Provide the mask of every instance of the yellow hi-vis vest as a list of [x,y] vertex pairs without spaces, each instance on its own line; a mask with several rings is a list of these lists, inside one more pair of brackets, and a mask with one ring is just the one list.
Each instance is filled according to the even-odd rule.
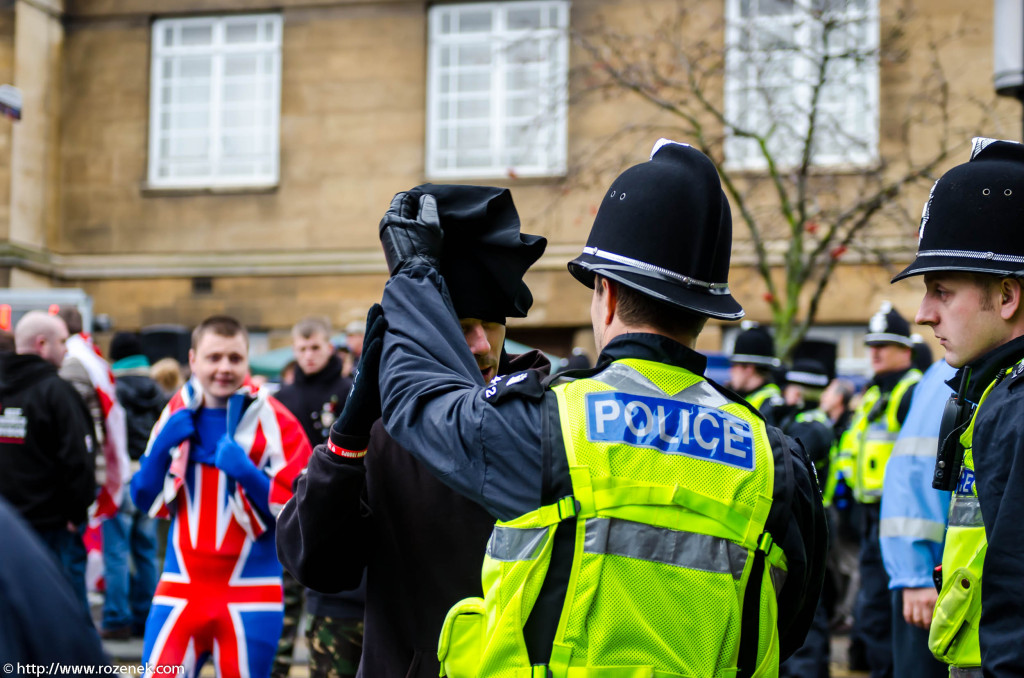
[[[482,574],[484,598],[465,598],[448,611],[437,650],[443,673],[451,678],[682,678],[733,678],[737,672],[744,597],[753,572],[760,570],[757,639],[744,641],[756,645],[753,676],[777,676],[779,657],[776,589],[786,574],[785,556],[764,528],[772,501],[775,465],[763,421],[742,404],[729,400],[702,378],[684,369],[647,360],[619,359],[596,376],[553,386],[574,494],[511,521],[497,523],[488,544]],[[531,666],[522,631],[545,579],[550,562],[556,526],[565,519],[576,535],[570,576],[548,665]]]
[[1012,367],[999,375],[984,391],[968,426],[959,439],[965,451],[957,486],[950,503],[948,524],[942,559],[942,587],[938,597],[929,636],[929,647],[936,658],[953,666],[952,676],[981,676],[981,665],[979,633],[981,612],[981,580],[987,545],[982,515],[975,485],[973,454],[973,434],[978,412],[993,388],[1012,371]]
[[747,395],[745,398],[754,408],[760,410],[767,400],[774,397],[782,398],[782,392],[778,385],[771,383],[767,383],[755,391]]
[[854,464],[852,454],[853,445],[850,441],[846,440],[847,436],[851,435],[849,429],[843,432],[838,441],[834,442],[830,450],[828,469],[828,473],[824,489],[822,494],[824,507],[831,507],[840,483],[843,482],[848,488],[853,476]]
[[847,467],[852,470],[852,484],[855,498],[858,502],[868,504],[880,502],[882,493],[885,469],[901,427],[898,417],[898,410],[903,397],[920,379],[922,375],[918,369],[909,369],[890,392],[883,408],[878,402],[884,396],[877,384],[867,390],[853,416],[850,427],[842,436],[840,442],[840,456],[848,456],[850,461]]

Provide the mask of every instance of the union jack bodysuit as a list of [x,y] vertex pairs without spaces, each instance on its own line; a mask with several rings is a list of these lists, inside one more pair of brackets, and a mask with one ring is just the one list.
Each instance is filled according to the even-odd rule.
[[[171,519],[164,570],[157,587],[145,631],[143,658],[149,676],[153,666],[185,666],[185,676],[197,676],[206,659],[212,656],[218,676],[252,678],[269,676],[283,620],[281,567],[276,556],[273,517],[263,514],[238,483],[211,464],[189,459],[190,444],[188,440],[172,450],[170,465],[164,478],[148,481],[157,487],[136,487],[139,481],[147,481],[146,473],[137,474],[132,489],[156,498],[146,508],[151,516]],[[293,482],[306,465],[312,449],[299,423],[277,400],[248,383],[228,399],[227,432],[269,478],[269,497],[257,504],[268,506],[274,517],[291,495]],[[155,426],[143,462],[144,468],[160,430],[172,413],[186,407],[197,411],[203,399],[198,383],[190,381],[172,399]]]

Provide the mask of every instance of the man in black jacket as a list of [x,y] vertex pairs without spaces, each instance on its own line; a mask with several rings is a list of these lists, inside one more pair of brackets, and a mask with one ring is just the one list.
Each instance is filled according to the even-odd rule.
[[57,369],[64,356],[68,330],[61,318],[32,310],[20,320],[15,329],[16,353],[0,355],[0,492],[36,531],[61,564],[86,614],[88,610],[85,587],[84,568],[74,567],[74,563],[84,563],[84,546],[76,528],[86,521],[88,508],[95,498],[94,447],[91,419],[82,400],[71,385],[58,376]]
[[[331,432],[331,443],[317,447],[292,499],[278,518],[278,550],[282,563],[306,585],[326,592],[346,589],[358,583],[364,564],[367,572],[366,622],[360,676],[401,676],[431,678],[438,675],[437,641],[447,609],[460,599],[480,592],[480,566],[493,519],[482,507],[449,489],[388,435],[379,421],[369,428],[380,412],[376,381],[384,323],[373,310],[367,325],[361,370],[346,410]],[[453,281],[450,290],[465,345],[469,347],[481,386],[496,376],[534,369],[546,374],[550,363],[537,351],[511,358],[503,352],[506,316],[524,317],[533,299],[521,277],[544,250],[544,238],[519,233],[519,222],[509,191],[485,187],[435,187],[451,253],[443,267]],[[323,641],[314,637],[310,652],[318,652]],[[492,272],[498,266],[505,272],[496,277]]]
[[[361,588],[332,595],[304,589],[286,567],[283,575],[285,611],[284,623],[271,678],[286,678],[291,668],[295,641],[304,602],[311,618],[307,631],[308,645],[324,648],[310,653],[311,673],[327,672],[342,677],[354,675],[358,665],[362,635],[365,591]],[[331,329],[326,319],[314,316],[302,319],[292,327],[292,345],[296,363],[293,382],[281,388],[275,396],[300,421],[313,447],[326,442],[331,426],[341,412],[351,389],[351,379],[342,375],[342,362],[336,353],[330,339]]]

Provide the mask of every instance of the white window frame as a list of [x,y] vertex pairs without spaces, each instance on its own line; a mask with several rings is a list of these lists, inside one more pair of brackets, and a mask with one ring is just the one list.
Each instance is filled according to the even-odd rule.
[[[726,121],[762,134],[772,122],[783,125],[792,120],[795,125],[788,134],[779,126],[769,143],[776,165],[789,166],[798,164],[803,146],[786,142],[806,136],[806,114],[812,95],[812,76],[817,65],[807,54],[821,53],[823,46],[815,33],[816,22],[809,17],[813,5],[845,6],[837,12],[841,22],[861,24],[861,40],[856,46],[857,53],[873,55],[854,66],[849,60],[839,62],[841,67],[856,69],[853,77],[862,90],[849,86],[841,88],[841,100],[830,103],[819,100],[817,131],[811,163],[818,167],[868,166],[877,162],[879,137],[879,33],[878,0],[862,0],[863,8],[857,8],[852,0],[812,0],[726,0],[726,68],[725,101]],[[733,134],[729,127],[726,142],[726,164],[729,169],[764,170],[768,163],[753,140]],[[787,57],[781,49],[760,49],[743,35],[749,26],[760,40],[773,34],[790,37],[799,57]],[[792,12],[774,15],[741,16],[742,9],[760,3],[777,7],[792,1]],[[769,97],[773,87],[794,103],[789,111],[755,118],[762,110],[781,104]],[[789,77],[776,77],[774,82],[766,73],[773,63],[790,69]],[[862,122],[860,134],[852,133],[844,122],[852,119]],[[829,126],[821,117],[821,113],[835,115],[840,124]],[[832,45],[829,50],[835,57],[844,47]],[[747,105],[748,97],[755,97],[756,106]]]
[[[569,48],[568,34],[570,3],[566,0],[515,0],[513,1],[446,4],[433,5],[429,11],[426,153],[426,175],[432,178],[502,178],[564,176],[567,164],[567,103]],[[459,91],[453,84],[454,76],[488,71],[490,80],[487,91],[488,112],[474,120],[480,127],[488,126],[488,146],[478,149],[479,156],[490,161],[484,166],[460,166],[455,139],[460,120],[450,115],[460,101],[480,103],[481,95]],[[526,39],[538,41],[547,51],[548,58],[538,62],[537,114],[515,117],[510,110],[511,95],[506,86],[506,76],[515,69],[507,57],[510,48],[524,44]],[[505,126],[517,122],[531,128],[536,138],[529,151],[537,161],[530,164],[510,162]],[[555,13],[558,25],[548,28],[518,30],[508,27],[509,11],[534,8]],[[490,47],[490,64],[482,66],[443,64],[443,53],[453,54],[461,47],[474,45]],[[453,26],[460,16],[480,11],[491,12],[491,30],[474,33],[445,32],[444,25]],[[441,107],[446,107],[450,117],[445,118]]]
[[[276,186],[279,179],[282,19],[280,14],[242,14],[234,15],[164,19],[154,21],[152,28],[148,185],[152,188],[186,189],[207,188],[262,188]],[[266,151],[250,161],[266,168],[248,173],[232,173],[222,167],[232,162],[245,163],[226,157],[223,146],[225,125],[223,115],[230,107],[224,96],[226,85],[245,85],[247,79],[255,86],[266,89],[263,107],[252,105],[257,121],[250,128],[254,137],[265,135]],[[164,78],[164,63],[176,72],[180,69],[180,60],[190,56],[210,57],[211,63],[210,76],[194,82],[209,82],[208,105],[193,104],[197,112],[208,106],[206,126],[192,131],[168,130],[162,125],[163,115],[188,112],[187,105],[172,101],[166,108],[162,98],[165,84],[187,82],[185,78]],[[184,176],[162,176],[160,169],[165,162],[173,164],[173,158],[163,158],[161,142],[173,143],[176,138],[205,138],[208,144],[206,154],[209,167],[207,173]],[[224,72],[225,58],[239,55],[256,55],[269,71],[240,77],[233,82]],[[180,36],[182,28],[211,27],[212,43],[197,46],[167,45],[164,40],[168,30]],[[250,23],[257,20],[260,34],[256,43],[227,44],[225,36],[227,29],[236,25]]]

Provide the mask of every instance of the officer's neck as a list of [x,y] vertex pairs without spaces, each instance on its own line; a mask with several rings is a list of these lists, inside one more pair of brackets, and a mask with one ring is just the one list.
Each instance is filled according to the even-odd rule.
[[617,313],[612,316],[611,320],[599,328],[595,328],[595,337],[599,354],[608,343],[619,336],[632,333],[643,333],[663,336],[673,340],[691,349],[695,349],[696,337],[686,334],[673,334],[646,324],[624,323]]

